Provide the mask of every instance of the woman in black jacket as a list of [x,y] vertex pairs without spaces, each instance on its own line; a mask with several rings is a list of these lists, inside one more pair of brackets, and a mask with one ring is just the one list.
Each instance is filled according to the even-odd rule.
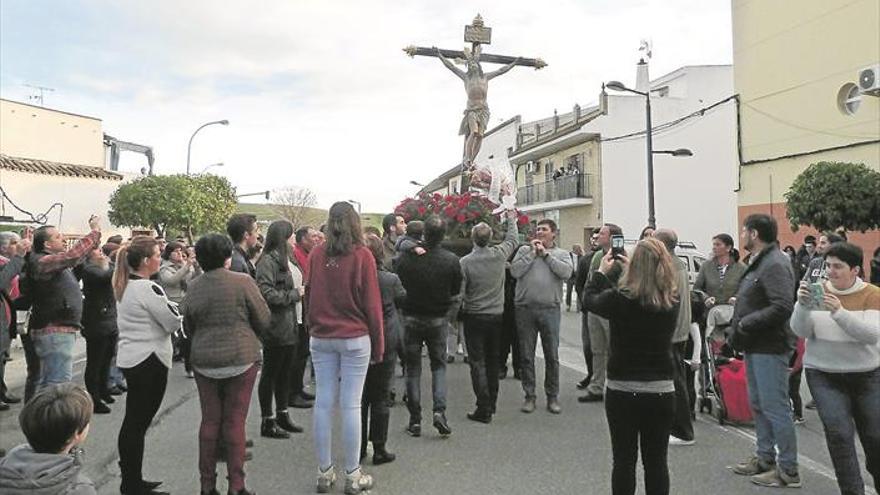
[[115,353],[118,336],[116,302],[113,291],[112,283],[113,265],[100,249],[94,249],[90,254],[81,271],[84,298],[82,320],[82,333],[86,340],[87,350],[87,358],[84,376],[85,385],[92,398],[95,414],[105,414],[112,411],[108,405],[115,401],[108,388],[108,379],[111,361]]
[[383,241],[376,235],[370,234],[365,237],[366,244],[375,258],[378,269],[378,279],[382,302],[385,346],[384,357],[382,362],[369,365],[362,395],[362,421],[361,460],[365,459],[368,438],[373,444],[373,464],[378,465],[394,461],[396,456],[386,450],[386,445],[390,413],[387,400],[389,396],[398,346],[402,338],[402,326],[398,314],[397,303],[406,297],[406,291],[397,275],[387,270],[382,262],[384,256]]
[[613,451],[612,491],[614,495],[635,493],[635,469],[640,446],[645,475],[645,491],[648,495],[669,494],[669,478],[667,462],[668,441],[673,419],[675,404],[673,377],[674,365],[671,340],[676,326],[678,303],[676,288],[676,270],[671,256],[662,243],[653,237],[638,241],[630,262],[623,254],[618,256],[626,267],[618,286],[614,288],[605,275],[614,268],[615,260],[610,251],[603,257],[598,272],[587,285],[584,304],[589,311],[608,319],[610,323],[610,351],[607,369],[605,404]]
[[[292,224],[284,219],[272,223],[268,229],[264,250],[256,266],[256,282],[271,311],[271,325],[261,336],[263,347],[263,367],[258,388],[258,394],[262,416],[261,436],[269,438],[289,438],[289,432],[298,433],[304,430],[293,422],[287,412],[290,387],[289,382],[297,338],[297,322],[295,305],[302,297],[301,289],[295,287],[290,266],[290,251],[289,241],[294,231]],[[275,412],[273,416],[272,405],[273,395],[275,400]]]

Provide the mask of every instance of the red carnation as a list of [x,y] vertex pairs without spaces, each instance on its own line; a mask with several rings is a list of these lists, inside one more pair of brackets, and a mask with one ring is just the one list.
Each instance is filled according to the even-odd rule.
[[419,215],[423,215],[426,213],[427,209],[423,206],[419,206],[417,210]]
[[463,213],[459,213],[459,214],[455,216],[455,220],[459,223],[463,223],[466,221],[466,217]]

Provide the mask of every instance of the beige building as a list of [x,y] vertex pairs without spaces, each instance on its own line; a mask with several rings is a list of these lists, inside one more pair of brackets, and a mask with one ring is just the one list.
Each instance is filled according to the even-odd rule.
[[[4,195],[0,200],[1,225],[14,229],[48,223],[57,226],[64,234],[75,235],[87,232],[89,215],[98,214],[103,218],[102,227],[106,234],[120,233],[128,236],[129,230],[114,228],[107,220],[108,200],[113,191],[125,180],[138,176],[107,170],[105,163],[106,152],[101,119],[0,99],[0,182]],[[45,218],[34,219],[13,206],[39,217],[45,213]]]
[[579,132],[585,123],[603,114],[596,106],[588,112],[582,112],[577,108],[571,113],[527,124],[519,131],[516,151],[510,156],[517,182],[517,206],[528,214],[533,224],[543,219],[552,219],[559,228],[558,244],[568,250],[575,244],[586,245],[594,228],[602,225],[602,171],[601,146],[598,134]]
[[[784,0],[751,1],[732,0],[735,91],[740,95],[741,138],[740,183],[738,191],[738,220],[754,212],[770,213],[779,221],[781,244],[798,247],[806,234],[815,234],[815,230],[802,228],[796,233],[792,232],[786,216],[784,196],[797,176],[811,164],[822,161],[839,161],[861,163],[880,171],[880,92],[867,93],[859,90],[859,74],[866,69],[873,72],[876,84],[880,77],[880,3],[876,0],[802,0],[795,6]],[[880,242],[880,231],[850,234],[850,239],[862,246],[868,259]]]

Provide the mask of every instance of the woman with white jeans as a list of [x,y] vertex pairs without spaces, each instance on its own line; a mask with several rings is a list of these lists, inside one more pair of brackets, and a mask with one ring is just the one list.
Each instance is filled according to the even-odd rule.
[[384,350],[382,305],[375,260],[364,244],[359,216],[348,202],[337,202],[330,208],[326,231],[327,241],[310,252],[307,286],[310,347],[317,386],[313,417],[315,445],[318,462],[317,492],[327,493],[336,480],[332,459],[331,444],[334,405],[338,402],[341,410],[345,459],[345,494],[356,494],[373,488],[373,479],[360,469],[361,413],[362,392],[369,363],[381,363]]

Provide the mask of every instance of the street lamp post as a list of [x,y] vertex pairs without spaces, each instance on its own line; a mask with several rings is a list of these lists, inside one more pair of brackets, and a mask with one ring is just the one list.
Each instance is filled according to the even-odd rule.
[[197,133],[202,129],[208,126],[218,124],[226,126],[229,125],[229,121],[225,119],[222,120],[214,121],[206,123],[197,128],[192,135],[190,139],[188,144],[187,155],[187,160],[186,175],[190,175],[190,166],[191,148],[193,140]]
[[628,92],[645,97],[646,105],[646,139],[648,203],[648,225],[652,228],[656,228],[655,206],[653,154],[669,154],[676,157],[683,156],[692,156],[693,154],[690,150],[682,148],[674,150],[653,151],[653,147],[652,124],[650,90],[643,92],[628,88],[619,81],[611,81],[605,84],[606,88],[616,91]]

